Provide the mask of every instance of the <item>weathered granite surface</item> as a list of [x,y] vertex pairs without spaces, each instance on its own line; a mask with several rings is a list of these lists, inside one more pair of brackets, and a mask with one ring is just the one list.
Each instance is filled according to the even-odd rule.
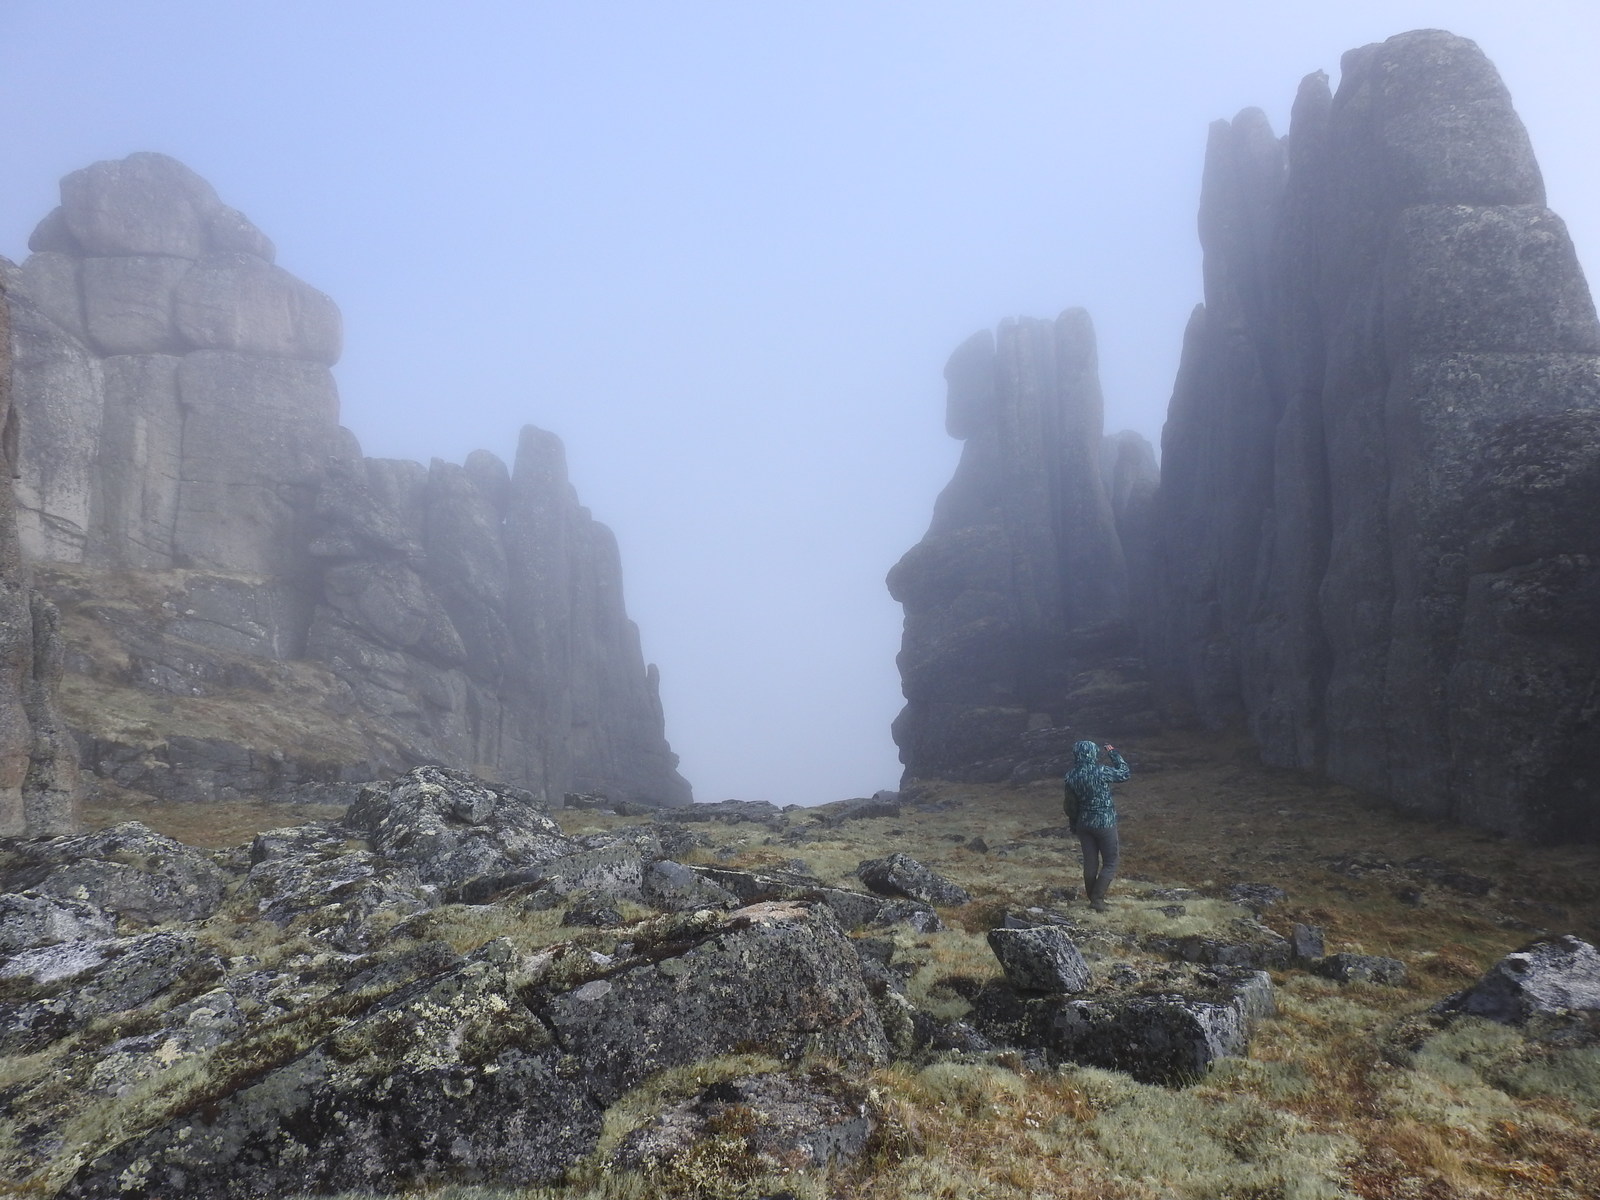
[[1600,323],[1563,223],[1548,208],[1528,137],[1495,70],[1473,43],[1440,31],[1416,31],[1346,54],[1336,96],[1319,72],[1302,83],[1285,143],[1254,109],[1213,126],[1201,199],[1206,301],[1192,319],[1163,441],[1163,474],[1156,504],[1157,580],[1146,607],[1146,642],[1168,706],[1214,726],[1244,718],[1269,763],[1308,768],[1414,808],[1525,836],[1600,835],[1595,728],[1600,670],[1600,527]]
[[5,475],[0,481],[0,836],[40,837],[71,832],[76,824],[81,787],[76,765],[76,749],[56,706],[63,654],[56,609],[35,589],[21,550],[15,513],[12,480],[16,473],[19,415],[13,404],[11,354],[4,280],[0,280],[0,465]]
[[472,769],[554,797],[573,790],[656,804],[686,804],[691,796],[667,744],[655,676],[624,608],[616,540],[576,501],[557,437],[527,426],[511,468],[483,450],[459,464],[367,459],[340,420],[332,367],[341,351],[340,314],[330,298],[274,265],[272,243],[183,164],[152,153],[75,171],[62,182],[62,206],[38,226],[23,265],[0,264],[8,281],[21,434],[16,457],[20,546],[66,614],[69,715],[86,747],[85,766],[118,786],[186,800],[288,791],[309,784],[344,786],[425,761]]
[[[1105,447],[1095,340],[1087,312],[1071,308],[1054,321],[1014,320],[973,336],[954,352],[947,366],[947,430],[965,443],[956,473],[937,501],[928,534],[888,573],[889,590],[905,609],[905,632],[898,661],[907,704],[893,726],[907,776],[1003,780],[1034,754],[1021,739],[1030,731],[1079,727],[1105,733],[1146,719],[1150,702],[1131,658],[1135,649],[1129,617],[1128,574],[1117,522],[1140,522],[1151,484],[1135,435],[1120,435],[1116,449]],[[1114,492],[1103,474],[1102,457],[1110,460]]]

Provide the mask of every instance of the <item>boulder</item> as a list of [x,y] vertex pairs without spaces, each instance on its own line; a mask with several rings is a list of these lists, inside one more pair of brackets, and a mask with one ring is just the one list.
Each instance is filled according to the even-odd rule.
[[810,1052],[860,1064],[883,1064],[889,1056],[883,1030],[864,984],[854,948],[824,907],[779,902],[749,906],[729,914],[698,913],[699,933],[677,933],[666,945],[636,947],[636,958],[580,986],[552,997],[542,1010],[561,1046],[575,1059],[575,1071],[601,1103],[609,1105],[655,1070],[750,1048],[790,1061]]
[[1589,1012],[1600,1011],[1600,954],[1593,945],[1570,934],[1536,942],[1499,960],[1469,989],[1450,998],[1443,1007],[1447,1010],[1482,1017],[1505,1024],[1524,1024],[1533,1017],[1577,1011]]
[[207,218],[221,205],[210,185],[182,164],[164,154],[136,153],[121,160],[100,162],[66,176],[61,183],[63,222],[74,246],[89,255],[135,256],[154,255],[198,259],[207,248]]
[[142,1082],[202,1052],[217,1048],[245,1030],[247,1023],[233,996],[221,987],[164,1012],[159,1030],[118,1039],[102,1049],[89,1073],[88,1088],[91,1092],[121,1097],[135,1090]]
[[255,899],[259,916],[283,927],[299,921],[305,933],[350,954],[368,949],[379,934],[373,919],[381,916],[393,923],[438,905],[441,889],[425,882],[417,869],[368,852],[310,846],[265,857],[250,868],[246,881],[246,893]]
[[1266,973],[1245,968],[1205,968],[1173,964],[1141,978],[1137,972],[1104,981],[1090,996],[1025,996],[1004,985],[991,985],[975,996],[972,1020],[979,1033],[1004,1045],[1043,1052],[1052,1062],[1067,1061],[1125,1072],[1144,1083],[1181,1084],[1201,1077],[1217,1058],[1245,1053],[1257,1022],[1275,1010],[1272,982]]
[[1251,909],[1257,913],[1286,899],[1286,894],[1283,889],[1274,885],[1259,883],[1235,883],[1228,888],[1227,895],[1230,900]]
[[1321,959],[1325,955],[1324,932],[1320,926],[1309,926],[1297,921],[1293,926],[1290,942],[1291,958],[1298,963],[1311,963]]
[[848,821],[875,818],[898,818],[903,812],[903,803],[898,792],[880,792],[869,798],[852,798],[827,807],[824,811],[824,821],[830,825],[838,825]]
[[90,897],[95,908],[152,926],[173,921],[201,920],[215,912],[221,903],[226,876],[208,852],[177,842],[137,822],[126,822],[95,833],[13,844],[0,860],[0,884],[8,890],[28,890],[43,896],[75,900]]
[[1403,985],[1407,981],[1408,972],[1404,963],[1394,958],[1350,953],[1341,953],[1323,957],[1312,968],[1316,973],[1340,982],[1359,982],[1393,986]]
[[1059,927],[1044,925],[1025,929],[998,928],[988,931],[987,938],[1011,986],[1023,991],[1057,993],[1080,993],[1090,985],[1091,975],[1088,965],[1069,935]]
[[393,782],[368,784],[342,820],[347,829],[366,837],[377,854],[411,866],[422,881],[446,889],[461,889],[476,880],[494,880],[537,867],[575,852],[578,848],[561,830],[531,793],[505,785],[488,783],[447,767],[419,766]]
[[783,821],[783,812],[778,806],[766,801],[742,801],[731,799],[725,801],[709,803],[700,803],[662,810],[660,819],[678,822],[714,822],[735,824],[746,822],[753,822],[771,825]]
[[843,928],[853,930],[868,926],[906,924],[921,932],[932,932],[944,928],[932,906],[923,902],[901,897],[888,898],[826,886],[813,876],[796,872],[754,872],[697,864],[690,869],[735,896],[744,904],[774,900],[810,901],[826,905]]
[[929,904],[947,907],[965,904],[971,901],[970,894],[918,861],[902,853],[895,853],[886,858],[866,861],[858,865],[857,874],[869,889],[882,895],[906,897]]
[[1227,966],[1272,969],[1286,966],[1294,953],[1290,941],[1253,919],[1242,918],[1231,922],[1221,934],[1193,934],[1175,938],[1156,936],[1145,940],[1147,948],[1187,962],[1219,967]]
[[1217,1058],[1245,1053],[1255,1024],[1274,1011],[1271,980],[1267,973],[1245,969],[1224,969],[1196,975],[1194,989],[1181,994],[1135,996],[1119,1000],[1044,1000],[1034,1017],[1047,1053],[1062,1059],[1127,1072],[1143,1082],[1178,1083],[1202,1076]]

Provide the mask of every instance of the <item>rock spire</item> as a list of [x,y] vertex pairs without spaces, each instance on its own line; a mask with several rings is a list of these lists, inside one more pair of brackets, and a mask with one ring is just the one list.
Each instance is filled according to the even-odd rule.
[[1103,475],[1102,457],[1110,460],[1123,512],[1140,488],[1136,445],[1129,456],[1102,447],[1103,408],[1092,324],[1084,309],[1069,309],[1055,321],[1013,320],[973,336],[953,353],[946,368],[948,432],[965,442],[955,475],[938,499],[928,534],[889,572],[888,588],[907,613],[899,662],[907,703],[893,731],[909,776],[1006,779],[1027,760],[1066,754],[1062,731],[1070,721],[1123,724],[1146,707],[1143,690],[1116,675],[1133,648],[1128,615],[1128,575],[1118,530],[1119,511]]
[[1494,68],[1472,42],[1440,31],[1417,31],[1347,53],[1337,95],[1319,72],[1302,82],[1286,143],[1275,139],[1258,111],[1212,127],[1200,214],[1207,298],[1191,322],[1166,428],[1156,522],[1160,568],[1149,627],[1150,658],[1170,697],[1211,725],[1243,716],[1268,762],[1312,769],[1419,810],[1525,835],[1600,835],[1600,760],[1593,732],[1600,713],[1600,582],[1594,514],[1600,483],[1600,324],[1564,225],[1549,209],[1527,134]]

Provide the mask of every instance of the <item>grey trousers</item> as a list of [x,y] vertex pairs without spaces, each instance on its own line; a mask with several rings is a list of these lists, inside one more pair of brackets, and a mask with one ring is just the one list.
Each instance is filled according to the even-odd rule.
[[1086,893],[1089,899],[1103,898],[1115,877],[1118,867],[1120,851],[1118,829],[1114,826],[1106,828],[1091,829],[1081,828],[1078,833],[1083,855],[1083,865]]

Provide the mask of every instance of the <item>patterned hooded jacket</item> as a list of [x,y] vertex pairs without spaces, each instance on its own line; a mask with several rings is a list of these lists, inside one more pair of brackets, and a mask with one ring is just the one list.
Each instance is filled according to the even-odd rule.
[[1074,744],[1074,764],[1064,777],[1065,786],[1071,795],[1067,797],[1067,807],[1070,815],[1073,797],[1077,800],[1074,829],[1098,829],[1114,827],[1118,821],[1110,784],[1127,780],[1132,772],[1119,752],[1110,749],[1111,766],[1105,766],[1098,763],[1100,748],[1094,741],[1084,740]]

